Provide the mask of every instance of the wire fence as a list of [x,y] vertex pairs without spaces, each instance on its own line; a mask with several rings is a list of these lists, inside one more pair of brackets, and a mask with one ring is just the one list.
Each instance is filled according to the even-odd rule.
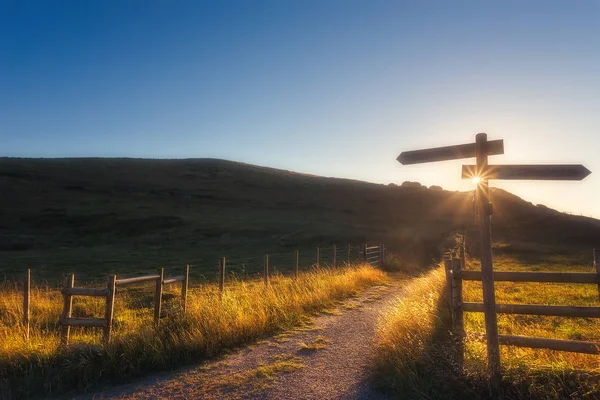
[[[64,305],[59,324],[61,328],[61,345],[68,346],[71,327],[102,327],[104,331],[103,340],[106,344],[110,340],[113,318],[115,297],[118,287],[145,282],[153,283],[154,289],[154,320],[156,327],[165,313],[162,307],[164,286],[176,284],[181,286],[180,310],[185,314],[188,287],[191,283],[190,271],[195,266],[186,264],[181,275],[172,275],[173,269],[160,268],[158,274],[127,277],[112,275],[108,276],[108,285],[102,288],[75,287],[75,274],[69,274],[62,290]],[[222,295],[226,281],[233,279],[263,279],[266,287],[269,287],[269,277],[273,275],[285,275],[290,270],[296,280],[302,272],[321,267],[341,267],[358,263],[367,263],[374,266],[383,266],[386,250],[384,245],[369,246],[365,244],[358,246],[354,245],[319,247],[309,250],[267,254],[251,257],[235,257],[230,259],[223,257],[215,263],[214,269],[219,291]],[[78,318],[72,316],[73,296],[81,296],[106,298],[105,318]],[[23,286],[23,324],[26,328],[25,336],[29,338],[31,295],[31,270],[27,269]],[[212,281],[212,277],[204,277]]]

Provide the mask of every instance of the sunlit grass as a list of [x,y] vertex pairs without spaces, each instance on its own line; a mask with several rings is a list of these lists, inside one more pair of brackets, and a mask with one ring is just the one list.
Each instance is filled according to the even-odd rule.
[[[532,304],[586,306],[600,306],[597,284],[533,283],[495,282],[496,302],[507,304]],[[506,334],[570,340],[580,340],[600,342],[600,320],[593,318],[582,318],[497,314],[499,334]],[[535,349],[520,348],[511,346],[501,346],[501,356],[503,364],[508,368],[526,365],[533,368],[550,369],[578,369],[600,373],[600,358],[596,355],[583,354]],[[494,270],[505,271],[517,271],[592,272],[589,265],[573,265],[557,255],[553,261],[538,265],[534,264],[523,265],[510,257],[497,257]],[[463,283],[463,300],[471,302],[482,302],[481,282],[468,282]],[[465,328],[470,331],[485,332],[483,313],[465,313]],[[472,357],[485,358],[485,348],[483,344],[469,341],[468,350]],[[479,269],[478,263],[474,261],[468,268]]]
[[[166,292],[164,308],[172,311],[173,317],[162,319],[159,329],[154,329],[152,321],[152,285],[118,292],[115,308],[114,333],[109,345],[100,348],[101,329],[72,328],[71,342],[73,346],[67,351],[60,351],[58,322],[64,298],[56,288],[34,288],[32,295],[31,338],[26,341],[22,324],[22,293],[7,284],[0,289],[0,398],[24,398],[30,393],[45,394],[58,393],[74,388],[82,389],[99,382],[120,382],[157,370],[175,367],[221,353],[225,349],[256,340],[262,336],[305,323],[315,312],[332,306],[337,301],[352,295],[369,286],[382,283],[387,279],[385,273],[370,266],[359,266],[336,269],[323,268],[302,274],[297,281],[283,276],[273,276],[268,290],[258,281],[230,281],[221,301],[216,286],[211,284],[192,288],[188,296],[188,313],[184,316],[178,315],[179,289],[173,286]],[[103,316],[104,299],[75,297],[73,316]]]
[[[443,296],[445,281],[443,267],[409,284],[405,298],[399,298],[397,307],[382,317],[377,336],[376,377],[384,388],[408,398],[476,399],[488,397],[490,393],[486,373],[486,345],[478,335],[467,335],[465,365],[462,371],[457,367],[456,348],[451,335],[451,323],[447,296]],[[501,346],[501,356],[504,376],[503,389],[509,399],[600,398],[599,370],[599,356],[506,346]],[[499,333],[528,336],[596,341],[600,341],[600,325],[597,319],[552,317],[498,314]],[[515,283],[496,282],[497,303],[514,303],[599,306],[597,285]],[[590,272],[590,266],[571,262],[566,258],[556,256],[549,262],[538,265],[530,263],[523,265],[514,259],[503,257],[495,258],[495,269],[516,271],[521,270],[577,271]],[[465,313],[465,329],[471,332],[485,332],[483,313]],[[481,283],[464,281],[464,301],[482,302]],[[468,269],[478,269],[478,264],[469,262]]]

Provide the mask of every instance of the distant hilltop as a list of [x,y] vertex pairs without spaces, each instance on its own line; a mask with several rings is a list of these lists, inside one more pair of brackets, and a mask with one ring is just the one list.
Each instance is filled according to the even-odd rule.
[[[328,242],[355,243],[368,239],[385,242],[390,245],[420,238],[434,242],[449,232],[462,229],[474,229],[472,192],[447,191],[436,185],[428,189],[416,182],[384,185],[345,179],[329,178],[217,159],[181,159],[84,158],[43,159],[1,158],[0,163],[1,218],[0,233],[1,268],[13,270],[33,262],[58,269],[77,261],[102,265],[125,262],[142,263],[184,259],[216,259],[224,247],[277,249]],[[494,239],[541,243],[565,246],[594,247],[600,237],[600,220],[561,213],[541,205],[534,205],[501,189],[493,191],[494,210],[493,225]]]

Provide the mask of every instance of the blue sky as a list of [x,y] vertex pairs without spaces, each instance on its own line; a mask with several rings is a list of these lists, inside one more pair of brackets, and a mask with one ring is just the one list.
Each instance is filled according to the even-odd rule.
[[594,173],[582,182],[492,182],[531,201],[574,213],[599,217],[600,154],[600,1],[332,1],[209,1],[179,2],[141,1],[0,2],[0,155],[32,157],[113,156],[176,158],[216,157],[322,175],[352,178],[385,183],[412,180],[453,190],[471,189],[472,183],[459,180],[462,161],[403,167],[394,160],[402,150],[469,142],[477,132],[487,132],[490,139],[505,138],[505,155],[492,157],[492,163],[583,163]]

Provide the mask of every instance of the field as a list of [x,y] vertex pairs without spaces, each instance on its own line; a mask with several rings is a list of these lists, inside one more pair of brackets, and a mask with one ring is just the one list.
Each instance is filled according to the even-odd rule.
[[[24,340],[21,322],[21,294],[9,285],[0,288],[0,398],[12,399],[38,395],[58,394],[72,389],[85,390],[103,383],[119,383],[155,371],[178,367],[218,355],[227,349],[254,341],[283,329],[296,327],[309,323],[310,316],[367,287],[386,282],[386,273],[369,266],[348,266],[343,268],[323,268],[301,273],[298,281],[281,275],[273,276],[268,290],[257,280],[229,282],[221,302],[215,284],[205,284],[192,288],[188,298],[188,312],[184,315],[178,313],[177,290],[166,294],[166,309],[171,311],[172,317],[164,318],[156,330],[152,323],[152,288],[141,287],[119,292],[115,309],[114,334],[108,346],[98,347],[101,333],[90,328],[72,328],[72,346],[67,352],[59,349],[58,321],[62,306],[62,296],[58,290],[47,287],[34,288],[32,299],[32,333],[29,341]],[[74,316],[100,316],[103,312],[103,302],[88,298],[77,298],[74,302]]]
[[[445,191],[438,187],[427,188],[415,183],[384,185],[343,179],[327,178],[215,159],[162,160],[138,159],[34,159],[0,158],[0,280],[20,279],[27,268],[31,268],[36,281],[61,282],[65,273],[74,273],[84,281],[103,280],[107,273],[125,274],[154,273],[164,266],[168,275],[180,270],[184,264],[192,264],[192,278],[214,280],[219,258],[261,257],[265,253],[291,255],[294,249],[299,249],[302,256],[311,257],[313,247],[322,246],[370,243],[386,243],[391,251],[417,253],[425,265],[440,257],[440,242],[457,229],[474,230],[472,214],[472,193]],[[600,220],[562,214],[543,206],[537,206],[499,189],[493,193],[497,213],[494,217],[494,238],[525,239],[555,245],[578,246],[587,249],[595,245],[591,239],[600,237]]]
[[[465,371],[458,370],[456,348],[451,337],[448,301],[442,293],[445,283],[443,268],[440,267],[413,283],[410,297],[402,302],[380,327],[378,342],[378,375],[382,386],[396,393],[412,393],[412,398],[439,398],[474,399],[488,396],[490,392],[485,375],[486,367],[485,344],[477,334],[467,334]],[[600,394],[600,364],[598,356],[554,351],[501,346],[501,358],[504,370],[503,391],[508,398],[523,399],[597,398]],[[495,270],[506,271],[567,271],[592,272],[591,254],[554,254],[543,246],[535,245],[527,246],[496,243]],[[593,319],[498,314],[499,333],[565,339],[600,341],[600,321]],[[497,303],[508,303],[599,306],[597,285],[547,284],[496,282]],[[465,313],[465,327],[467,332],[484,332],[483,313]],[[463,282],[464,301],[482,301],[480,282]],[[478,269],[477,261],[468,262],[468,269]]]
[[[216,159],[160,160],[136,159],[35,159],[1,158],[0,163],[0,393],[1,397],[26,397],[28,393],[52,394],[91,387],[99,382],[119,382],[154,371],[200,360],[282,329],[305,323],[311,314],[386,277],[373,269],[325,270],[319,275],[310,269],[318,245],[321,249],[321,262],[330,261],[332,244],[342,250],[348,244],[383,243],[417,274],[441,256],[451,235],[466,231],[470,238],[476,231],[472,214],[472,192],[453,192],[412,182],[388,185],[321,177]],[[382,359],[379,366],[388,388],[432,395],[448,395],[453,384],[463,397],[486,393],[487,385],[481,375],[481,345],[469,345],[469,375],[452,373],[452,346],[447,346],[448,336],[445,304],[436,289],[437,272],[414,282],[415,301],[405,300],[398,312],[381,329]],[[544,206],[531,204],[501,189],[493,190],[494,211],[494,238],[499,241],[497,265],[502,268],[589,269],[590,252],[600,234],[600,220],[563,214]],[[190,312],[184,317],[178,315],[177,292],[165,294],[165,308],[175,316],[164,319],[156,333],[151,323],[152,288],[140,287],[118,293],[114,339],[106,349],[97,348],[100,333],[73,328],[72,342],[93,345],[77,346],[65,354],[58,352],[57,322],[62,303],[58,288],[67,273],[74,273],[77,282],[99,287],[110,273],[122,278],[165,270],[165,276],[180,275],[184,264],[191,264]],[[512,373],[528,362],[540,374],[533,383],[551,381],[550,387],[558,390],[560,381],[569,389],[574,381],[564,370],[569,365],[595,372],[593,357],[503,349],[503,359],[509,359],[507,377],[524,376]],[[501,330],[568,338],[593,338],[597,327],[595,321],[523,318],[501,319]],[[555,286],[542,291],[534,287],[519,291],[509,285],[499,287],[499,301],[520,300],[585,305],[597,301],[596,288]],[[15,288],[29,267],[34,283],[31,342],[24,342],[20,328],[20,299]],[[227,269],[241,279],[231,284],[223,301],[219,303],[214,284],[221,256],[227,256]],[[264,253],[270,254],[270,266],[275,275],[273,289],[266,292],[259,283],[250,283],[260,273]],[[87,299],[75,300],[76,316],[102,315],[102,303]],[[291,271],[293,250],[300,250],[300,264],[304,278],[297,284],[282,275]],[[510,381],[515,393],[533,393],[525,381]],[[470,314],[466,317],[469,330],[481,329],[481,316]],[[477,286],[465,285],[465,298],[476,301]],[[403,317],[404,310],[414,309],[412,315]],[[435,368],[445,364],[445,374]]]

